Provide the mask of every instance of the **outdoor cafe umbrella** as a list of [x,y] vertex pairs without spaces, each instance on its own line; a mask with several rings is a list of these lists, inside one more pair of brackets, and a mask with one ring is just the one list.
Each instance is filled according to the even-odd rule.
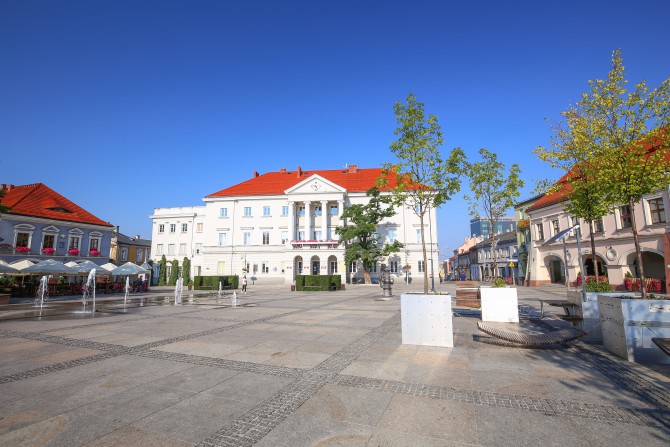
[[20,273],[20,270],[1,260],[0,261],[0,274],[15,274]]
[[111,274],[116,275],[132,275],[148,273],[149,271],[131,262],[128,262],[116,268],[111,271]]
[[112,273],[103,267],[89,260],[85,260],[77,264],[71,265],[69,263],[65,264],[76,270],[77,273],[82,274],[88,274],[92,269],[96,269],[96,275],[100,276],[101,275],[108,275]]
[[21,270],[21,273],[25,274],[42,275],[76,275],[79,273],[74,269],[67,266],[61,262],[49,259],[27,267]]

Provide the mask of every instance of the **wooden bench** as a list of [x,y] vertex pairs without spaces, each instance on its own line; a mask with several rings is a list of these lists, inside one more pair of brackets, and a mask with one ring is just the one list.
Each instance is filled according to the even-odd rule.
[[653,343],[657,345],[665,354],[670,356],[670,338],[664,338],[654,337],[651,339]]
[[529,333],[517,332],[494,328],[478,320],[477,325],[479,330],[493,337],[512,343],[524,346],[540,346],[563,343],[575,340],[584,336],[587,333],[573,327],[539,334],[533,333]]

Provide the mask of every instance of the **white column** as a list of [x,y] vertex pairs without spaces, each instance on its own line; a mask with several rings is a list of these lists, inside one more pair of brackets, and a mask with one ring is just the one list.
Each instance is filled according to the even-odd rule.
[[340,223],[340,225],[344,225],[345,223],[343,219],[342,220],[342,216],[344,209],[344,200],[339,200],[338,203],[338,215]]
[[304,223],[305,238],[306,240],[310,240],[312,239],[311,230],[311,203],[307,201],[304,202],[305,212],[305,225]]
[[295,224],[296,220],[295,213],[295,204],[296,203],[288,201],[289,211],[289,241],[297,240],[296,239],[296,229]]
[[328,202],[326,201],[321,201],[322,215],[322,239],[327,240],[328,238]]

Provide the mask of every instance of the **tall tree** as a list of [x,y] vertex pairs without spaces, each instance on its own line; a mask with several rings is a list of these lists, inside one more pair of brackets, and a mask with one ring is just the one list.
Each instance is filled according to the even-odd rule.
[[370,272],[371,267],[380,259],[400,250],[404,245],[396,240],[390,244],[382,242],[382,236],[378,234],[378,226],[384,219],[396,215],[392,197],[388,195],[382,195],[378,188],[374,187],[367,191],[369,201],[365,204],[351,204],[344,209],[341,217],[347,220],[347,225],[336,228],[336,233],[340,236],[340,240],[345,243],[345,262],[348,266],[352,262],[361,261],[366,285],[371,283]]
[[520,194],[519,189],[524,186],[524,182],[520,177],[520,167],[515,163],[511,165],[508,173],[504,164],[498,160],[496,154],[483,148],[478,151],[482,160],[471,164],[468,169],[468,174],[472,195],[466,195],[465,197],[469,203],[470,214],[474,217],[484,217],[489,224],[494,271],[494,277],[498,278],[497,255],[495,233],[495,223],[503,218],[508,209],[512,208]]
[[[405,103],[398,102],[393,106],[398,126],[394,132],[399,138],[391,143],[390,150],[397,158],[397,163],[388,163],[383,166],[383,173],[378,183],[379,187],[390,188],[397,203],[401,203],[413,210],[419,218],[423,260],[424,266],[428,265],[425,234],[426,218],[431,209],[435,209],[460,190],[465,154],[460,148],[453,149],[446,160],[441,158],[439,147],[445,142],[437,117],[431,114],[425,115],[424,104],[419,102],[413,94],[409,94]],[[424,267],[424,293],[428,293],[428,272]],[[431,253],[435,250],[431,246]]]
[[184,257],[182,265],[184,283],[187,285],[191,285],[191,276],[190,278],[191,264],[190,259],[186,257]]
[[3,204],[2,203],[2,198],[6,195],[6,191],[0,189],[0,213],[5,213],[11,209],[10,207]]
[[[553,134],[549,146],[545,147],[540,146],[534,152],[542,160],[550,163],[553,168],[559,168],[566,172],[563,178],[551,187],[547,192],[559,192],[568,200],[564,207],[566,212],[578,218],[585,220],[589,225],[591,255],[595,276],[596,283],[600,280],[596,255],[594,223],[612,211],[612,205],[601,191],[601,185],[598,172],[599,166],[596,155],[596,147],[591,143],[592,139],[586,118],[578,107],[573,107],[561,113],[562,121],[551,126]],[[586,276],[585,272],[581,273]]]
[[636,252],[642,296],[646,297],[645,277],[634,207],[646,195],[667,187],[670,183],[670,78],[666,78],[658,88],[650,91],[644,81],[637,83],[632,91],[628,92],[621,52],[616,49],[612,55],[612,67],[606,80],[589,81],[590,92],[583,94],[578,105],[582,118],[571,131],[573,138],[588,146],[593,158],[589,159],[595,180],[592,185],[610,206],[628,206],[630,211],[631,227]]
[[175,259],[171,262],[171,269],[168,284],[170,286],[176,285],[176,283],[179,278],[179,261]]
[[163,254],[159,263],[159,272],[158,285],[160,286],[167,285],[167,263],[166,256],[164,255]]

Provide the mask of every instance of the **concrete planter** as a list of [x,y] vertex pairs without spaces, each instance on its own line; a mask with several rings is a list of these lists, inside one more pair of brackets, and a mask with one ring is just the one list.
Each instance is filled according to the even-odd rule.
[[588,333],[583,339],[596,342],[602,342],[602,331],[600,319],[600,314],[598,304],[598,296],[635,296],[634,292],[618,292],[610,293],[586,292],[586,300],[582,302],[582,295],[580,290],[572,290],[567,292],[568,301],[574,303],[577,307],[577,316],[583,317],[581,322],[577,322],[576,327]]
[[402,344],[448,347],[453,347],[453,321],[450,295],[401,294]]
[[504,287],[502,288],[486,288],[482,287],[480,290],[481,300],[481,309],[482,321],[489,322],[519,322],[517,289]]
[[598,298],[598,304],[602,331],[603,343],[606,349],[616,355],[625,359],[639,363],[657,363],[670,364],[670,358],[651,342],[652,337],[670,338],[670,300],[621,299],[600,294]]

